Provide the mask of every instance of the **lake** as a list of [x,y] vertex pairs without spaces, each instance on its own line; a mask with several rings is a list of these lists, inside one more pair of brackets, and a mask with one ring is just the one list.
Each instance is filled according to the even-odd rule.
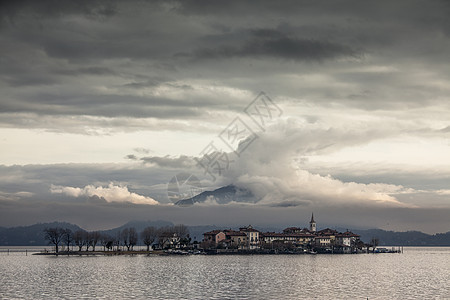
[[312,299],[450,299],[450,247],[404,247],[404,254],[306,255],[250,255],[216,256],[197,255],[193,256],[82,256],[25,256],[25,253],[0,253],[0,299],[121,299]]

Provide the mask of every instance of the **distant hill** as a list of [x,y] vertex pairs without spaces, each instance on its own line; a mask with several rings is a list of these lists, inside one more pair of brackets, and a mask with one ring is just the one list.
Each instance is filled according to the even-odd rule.
[[44,237],[44,232],[43,232],[45,228],[58,227],[72,229],[70,230],[74,231],[82,229],[76,225],[64,222],[53,222],[51,223],[39,223],[34,225],[28,226],[23,226],[7,228],[0,228],[0,246],[43,246],[48,244]]
[[[362,241],[368,242],[374,237],[379,239],[380,246],[386,245],[399,246],[450,246],[450,232],[431,235],[417,231],[397,232],[378,229],[352,229],[352,231],[360,235]],[[10,228],[0,227],[0,246],[43,246],[48,244],[44,237],[43,229],[50,227],[55,227],[68,228],[74,231],[82,229],[78,226],[73,224],[62,222],[54,222],[52,223],[41,223],[29,226],[10,227]],[[123,229],[129,227],[134,227],[139,233],[147,226],[161,227],[174,225],[172,222],[161,220],[155,221],[131,221],[119,227],[108,230],[99,231],[103,233],[114,234]],[[202,241],[203,233],[215,229],[228,229],[226,228],[237,229],[240,227],[235,224],[231,226],[201,225],[193,226],[188,226],[192,240]],[[285,227],[268,227],[255,225],[254,227],[262,231],[272,231],[279,232]],[[344,231],[347,229],[335,228],[339,231]]]
[[115,235],[119,230],[122,230],[126,228],[130,228],[134,227],[138,233],[142,232],[146,227],[154,226],[152,227],[158,228],[167,226],[171,226],[175,225],[171,222],[162,220],[158,220],[156,221],[130,221],[123,225],[119,227],[108,230],[101,231],[99,232],[106,233],[111,235]]
[[446,233],[440,233],[432,235],[427,234],[417,231],[398,232],[381,230],[382,229],[371,229],[367,230],[354,230],[355,233],[359,234],[364,242],[368,242],[374,237],[379,239],[380,245],[405,246],[450,246],[450,231]]

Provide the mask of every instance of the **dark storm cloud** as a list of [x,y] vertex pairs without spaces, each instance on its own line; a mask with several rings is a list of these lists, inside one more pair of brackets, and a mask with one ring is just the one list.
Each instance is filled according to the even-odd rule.
[[115,71],[109,68],[105,67],[96,66],[92,66],[90,67],[83,67],[75,69],[69,70],[67,69],[55,70],[56,75],[57,74],[71,76],[93,75],[117,75]]
[[201,99],[189,99],[184,100],[153,97],[146,97],[126,95],[89,95],[81,94],[71,95],[67,94],[63,95],[43,93],[43,94],[32,95],[25,97],[28,101],[19,100],[15,101],[0,101],[0,109],[3,113],[32,112],[43,114],[58,115],[84,115],[113,117],[122,116],[132,116],[138,118],[148,117],[161,118],[190,118],[198,116],[202,113],[201,108],[224,107],[230,106],[213,100]]
[[196,59],[220,59],[238,57],[271,57],[289,60],[318,60],[318,61],[326,59],[350,56],[356,56],[357,52],[349,47],[326,41],[311,39],[298,38],[286,36],[281,32],[273,29],[259,29],[251,31],[251,37],[245,38],[242,46],[229,46],[225,45],[217,48],[206,48],[195,51],[193,55]]
[[3,22],[9,22],[14,24],[15,19],[24,15],[29,15],[41,17],[60,17],[65,15],[78,14],[95,17],[96,16],[108,16],[114,14],[116,9],[115,5],[115,1],[105,0],[82,0],[76,1],[66,0],[56,1],[48,0],[44,1],[22,0],[17,0],[15,1],[2,1],[0,4],[0,14]]
[[[388,108],[400,111],[406,103],[410,107],[426,105],[446,92],[429,84],[434,78],[449,79],[448,71],[443,66],[448,57],[449,7],[448,2],[398,1],[373,2],[341,1],[314,3],[307,1],[253,2],[231,1],[226,3],[209,1],[134,1],[126,2],[104,1],[11,1],[2,3],[3,25],[1,31],[0,83],[5,89],[4,96],[0,100],[2,112],[29,112],[38,115],[73,115],[178,118],[202,117],[215,110],[237,110],[239,100],[223,97],[214,101],[198,103],[199,94],[204,92],[191,83],[200,79],[203,85],[220,85],[238,90],[257,91],[263,86],[279,97],[302,97],[320,105],[333,102],[369,110]],[[319,87],[300,80],[286,83],[286,77],[300,72],[302,76],[328,74]],[[374,65],[390,66],[395,64],[398,72],[363,71],[359,68]],[[177,90],[181,93],[177,100],[158,101],[162,91]],[[433,69],[433,76],[428,76],[425,82],[415,72]],[[99,86],[108,92],[91,91]],[[148,95],[136,95],[143,89]],[[234,101],[233,105],[227,105],[224,101]],[[146,96],[153,93],[159,96]]]

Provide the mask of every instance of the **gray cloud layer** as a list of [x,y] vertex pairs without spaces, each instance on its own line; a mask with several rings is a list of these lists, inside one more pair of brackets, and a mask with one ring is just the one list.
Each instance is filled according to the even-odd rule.
[[[2,53],[0,81],[4,95],[0,100],[2,114],[27,112],[36,114],[33,118],[48,115],[94,116],[113,117],[126,116],[156,118],[205,118],[210,111],[230,109],[223,102],[235,101],[234,110],[240,101],[229,94],[222,95],[212,101],[210,97],[202,98],[200,86],[192,86],[194,81],[207,85],[219,81],[225,86],[253,91],[259,81],[276,96],[305,97],[316,103],[340,102],[347,106],[365,109],[386,108],[402,110],[406,107],[427,105],[448,94],[448,88],[437,89],[433,79],[443,81],[449,78],[448,70],[444,68],[449,50],[449,5],[444,1],[428,2],[422,1],[362,3],[355,1],[339,1],[317,6],[307,2],[258,3],[227,3],[226,8],[220,3],[163,2],[65,1],[55,3],[50,1],[15,1],[2,4],[2,25],[1,29]],[[307,75],[329,74],[320,82],[323,87],[319,90],[309,84],[286,82],[286,77],[295,73]],[[161,89],[173,91],[173,93],[160,93]],[[232,79],[237,75],[241,78],[241,82]],[[145,92],[137,92],[144,87]]]

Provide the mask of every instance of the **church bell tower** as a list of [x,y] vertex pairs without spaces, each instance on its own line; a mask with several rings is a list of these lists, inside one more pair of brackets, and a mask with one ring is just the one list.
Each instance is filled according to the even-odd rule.
[[312,215],[310,223],[310,231],[312,232],[316,232],[316,223],[314,219],[313,212]]

